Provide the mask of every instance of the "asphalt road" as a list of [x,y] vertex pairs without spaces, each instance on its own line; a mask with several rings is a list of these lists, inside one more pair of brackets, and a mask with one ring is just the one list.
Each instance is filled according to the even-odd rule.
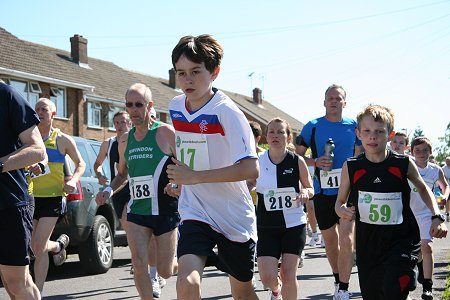
[[[132,277],[129,272],[131,264],[129,250],[124,247],[115,248],[115,260],[112,268],[106,274],[96,275],[86,275],[81,268],[76,255],[72,255],[64,265],[50,270],[44,289],[44,299],[54,300],[59,299],[139,299]],[[303,268],[298,268],[298,277],[300,286],[298,299],[332,299],[333,285],[333,280],[328,263],[325,256],[323,248],[312,248],[307,245],[305,263]],[[204,277],[202,285],[202,293],[203,299],[232,299],[227,276],[213,268],[207,268],[204,273]],[[444,288],[444,280],[449,274],[450,238],[435,241],[434,249],[436,262],[435,276],[434,274],[435,299],[440,299]],[[161,299],[176,299],[175,278],[170,278],[162,291]],[[359,290],[356,266],[353,270],[349,289],[352,294],[351,299],[362,299]],[[258,280],[257,285],[257,293],[260,299],[269,299],[268,291],[263,290],[262,283]],[[411,299],[420,299],[422,289],[420,285],[411,295]],[[0,287],[0,299],[9,299],[3,287]],[[255,278],[259,279],[258,273]]]

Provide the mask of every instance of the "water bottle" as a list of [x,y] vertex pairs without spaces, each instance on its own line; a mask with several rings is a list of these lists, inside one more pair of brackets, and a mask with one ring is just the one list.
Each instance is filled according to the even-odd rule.
[[[332,162],[334,157],[334,152],[335,146],[333,141],[332,138],[329,138],[325,145],[324,150],[325,148],[324,155],[324,156],[328,157]],[[332,167],[323,167],[322,170],[327,171],[331,171]]]
[[440,191],[436,191],[435,193],[435,197],[439,208],[442,209],[444,208],[445,204],[444,202],[443,204],[443,200],[442,195]]

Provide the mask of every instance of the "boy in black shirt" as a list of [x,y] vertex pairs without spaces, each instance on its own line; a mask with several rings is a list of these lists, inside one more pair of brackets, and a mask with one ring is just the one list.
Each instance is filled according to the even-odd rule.
[[416,166],[407,156],[396,154],[385,148],[393,131],[394,125],[394,120],[392,112],[383,106],[375,105],[370,105],[357,116],[357,136],[362,142],[365,152],[358,156],[348,159],[342,169],[341,183],[335,208],[338,215],[347,220],[356,219],[356,247],[359,278],[362,297],[366,300],[391,300],[407,299],[410,290],[415,289],[415,273],[414,269],[420,247],[420,239],[418,226],[410,207],[410,189],[408,183],[408,178],[416,187],[422,198],[432,213],[432,223],[430,232],[433,237],[442,238],[447,235],[447,228],[443,222],[431,191],[424,182],[419,174]]

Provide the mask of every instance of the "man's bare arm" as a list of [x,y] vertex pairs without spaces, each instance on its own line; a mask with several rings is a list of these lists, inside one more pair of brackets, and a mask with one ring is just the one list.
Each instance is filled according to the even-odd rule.
[[[116,175],[112,181],[111,180],[110,186],[106,187],[103,191],[97,193],[96,198],[96,202],[98,206],[102,205],[106,202],[108,198],[112,196],[114,192],[121,190],[125,186],[128,181],[128,169],[126,164],[125,159],[120,159],[117,167],[118,171]],[[122,136],[118,142],[118,148],[119,156],[123,158],[125,153],[128,137],[128,132]]]
[[37,126],[33,124],[33,126],[24,131],[19,134],[19,138],[23,145],[22,147],[11,153],[5,156],[0,158],[0,161],[4,163],[3,172],[20,169],[34,164],[42,161],[46,161],[47,157],[45,147]]
[[107,184],[108,178],[102,174],[101,169],[101,167],[103,163],[107,156],[108,148],[109,144],[109,140],[107,140],[102,142],[98,155],[94,164],[94,172],[95,172],[98,179],[99,183],[104,185]]

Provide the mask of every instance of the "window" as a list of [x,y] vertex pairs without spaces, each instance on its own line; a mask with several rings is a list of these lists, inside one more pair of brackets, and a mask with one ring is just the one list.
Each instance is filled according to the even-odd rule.
[[92,165],[89,158],[89,154],[84,143],[80,142],[77,142],[76,144],[79,151],[82,157],[86,164],[86,166],[84,174],[81,176],[88,177],[93,177],[93,173],[92,169],[93,163]]
[[172,118],[171,120],[170,113],[166,113],[166,122],[165,123],[172,125],[173,125]]
[[[35,109],[35,105],[39,98],[39,93],[35,92],[32,91],[31,87],[29,87],[29,83],[25,81],[14,80],[10,80],[10,85],[14,87],[30,104]],[[36,81],[35,84],[37,84]]]
[[42,91],[40,87],[39,83],[35,82],[30,82],[29,86],[30,90],[30,92],[37,93],[41,93]]
[[88,110],[87,108],[88,118],[88,126],[95,127],[101,127],[101,104],[98,102],[88,102],[87,104]]
[[[102,173],[105,177],[110,178],[111,178],[111,174],[110,169],[108,157],[106,157],[102,164],[102,169],[103,173]],[[99,150],[100,152],[100,144],[91,144],[92,148],[93,148],[96,155],[98,156]],[[95,173],[94,171],[94,175],[96,175]]]
[[56,87],[50,87],[50,95],[51,93],[50,100],[55,104],[56,108],[56,117],[60,117],[65,118],[67,117],[66,106],[66,101],[65,90],[64,88]]
[[123,110],[123,108],[118,107],[110,105],[109,107],[108,116],[108,128],[112,130],[115,130],[113,119],[114,116],[116,112]]

